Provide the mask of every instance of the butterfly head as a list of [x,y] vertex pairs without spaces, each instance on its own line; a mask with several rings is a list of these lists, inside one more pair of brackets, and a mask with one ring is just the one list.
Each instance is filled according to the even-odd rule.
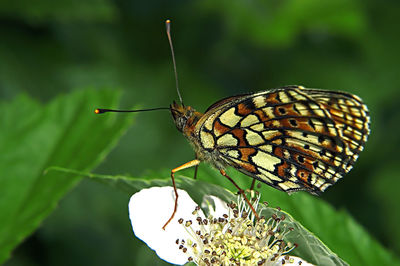
[[170,110],[175,124],[178,130],[182,132],[187,123],[188,119],[193,115],[193,111],[195,111],[189,106],[187,107],[183,105],[179,104],[174,101],[170,106]]
[[170,106],[170,110],[176,126],[179,131],[184,132],[185,128],[189,128],[190,126],[195,125],[195,124],[202,115],[202,114],[194,110],[192,107],[177,103],[174,101]]

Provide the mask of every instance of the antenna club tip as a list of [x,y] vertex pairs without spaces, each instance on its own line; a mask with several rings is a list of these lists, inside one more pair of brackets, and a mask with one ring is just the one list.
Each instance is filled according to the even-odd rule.
[[171,22],[170,18],[169,20],[168,18],[165,23],[168,24],[172,23]]
[[98,109],[98,108],[94,110],[95,115],[96,114],[100,114],[103,113],[102,109]]

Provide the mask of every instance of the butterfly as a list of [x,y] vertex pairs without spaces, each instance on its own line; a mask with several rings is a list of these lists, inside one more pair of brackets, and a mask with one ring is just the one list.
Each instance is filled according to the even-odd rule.
[[313,194],[319,194],[338,181],[345,173],[349,172],[363,148],[369,134],[369,125],[370,121],[368,109],[360,98],[350,93],[312,89],[307,89],[301,86],[288,86],[267,91],[230,97],[221,100],[210,106],[204,114],[197,112],[191,107],[173,103],[170,108],[176,126],[190,142],[194,148],[197,158],[190,166],[205,160],[219,170],[232,166],[241,172],[275,188],[287,192],[305,190]]
[[246,94],[225,98],[211,105],[203,114],[196,111],[191,107],[176,103],[171,104],[170,109],[175,124],[192,145],[195,151],[196,159],[172,170],[172,174],[180,170],[197,165],[202,161],[210,163],[237,186],[224,170],[230,166],[247,175],[279,190],[289,192],[303,190],[318,195],[339,180],[351,169],[368,138],[370,120],[368,108],[358,96],[344,92],[309,89],[299,86],[288,86],[261,92]]
[[[369,126],[370,120],[368,108],[358,96],[345,92],[311,89],[293,85],[259,92],[227,97],[213,104],[203,113],[198,112],[191,107],[184,105],[177,86],[180,103],[173,102],[169,108],[176,126],[194,148],[196,158],[172,170],[171,177],[175,194],[174,210],[170,218],[163,226],[163,230],[173,218],[177,208],[178,196],[174,175],[178,171],[191,167],[196,167],[203,161],[212,165],[234,184],[247,202],[256,217],[256,212],[243,191],[225,171],[226,167],[233,167],[244,174],[282,191],[289,193],[302,190],[318,195],[335,183],[350,171],[362,150],[370,132]],[[169,28],[169,21],[167,21],[167,32],[170,43],[176,77],[176,68]],[[96,109],[96,114],[116,110]],[[165,108],[156,108],[136,111],[146,111]]]

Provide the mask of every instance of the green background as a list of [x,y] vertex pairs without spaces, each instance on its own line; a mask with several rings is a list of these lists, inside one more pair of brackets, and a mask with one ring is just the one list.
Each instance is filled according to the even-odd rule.
[[[202,112],[221,97],[293,84],[309,87],[351,92],[363,98],[371,112],[371,135],[353,170],[342,180],[320,197],[336,208],[346,210],[383,245],[396,254],[400,254],[400,225],[398,163],[400,110],[398,106],[400,92],[398,15],[400,8],[399,1],[345,0],[328,1],[310,0],[266,1],[147,1],[68,0],[4,1],[0,4],[0,95],[2,102],[9,102],[24,93],[43,103],[48,102],[59,95],[75,91],[108,89],[123,92],[121,108],[141,107],[147,108],[168,106],[173,100],[177,100],[170,53],[165,33],[164,21],[168,18],[172,20],[172,29],[181,91],[185,103]],[[128,195],[92,180],[84,180],[63,198],[54,212],[43,222],[38,230],[29,237],[15,250],[6,265],[137,265],[163,263],[132,234],[127,212]],[[193,151],[176,129],[167,111],[136,114],[135,121],[114,149],[94,172],[109,174],[125,174],[138,176],[150,170],[171,169],[193,158]],[[340,232],[340,228],[325,229]]]

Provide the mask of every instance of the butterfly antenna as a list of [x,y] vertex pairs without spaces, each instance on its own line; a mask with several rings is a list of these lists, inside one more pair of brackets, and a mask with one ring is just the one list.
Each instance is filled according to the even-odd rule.
[[166,31],[170,47],[172,58],[174,70],[176,85],[177,93],[180,101],[182,105],[184,105],[183,102],[180,92],[179,88],[177,71],[175,57],[170,31],[170,24],[171,22],[168,18],[165,23],[166,25]]
[[94,110],[95,114],[100,114],[108,112],[143,112],[147,111],[162,110],[170,110],[170,108],[166,107],[161,107],[157,108],[142,109],[134,110],[125,110],[107,109],[101,109],[99,108]]

